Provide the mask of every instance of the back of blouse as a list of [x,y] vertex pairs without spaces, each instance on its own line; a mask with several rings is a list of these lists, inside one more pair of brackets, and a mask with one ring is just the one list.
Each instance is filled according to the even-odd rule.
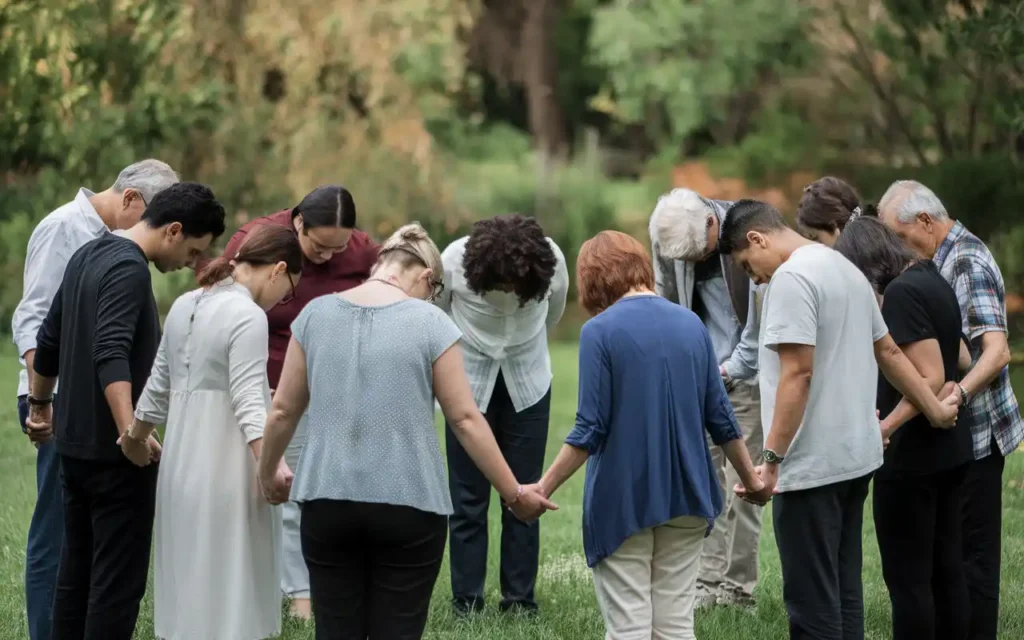
[[310,301],[292,324],[292,335],[305,351],[309,392],[307,439],[296,468],[291,497],[296,502],[324,499],[403,505],[446,516],[453,513],[443,461],[434,425],[433,363],[462,336],[448,316],[432,304],[413,298],[375,307],[358,305],[332,294]]

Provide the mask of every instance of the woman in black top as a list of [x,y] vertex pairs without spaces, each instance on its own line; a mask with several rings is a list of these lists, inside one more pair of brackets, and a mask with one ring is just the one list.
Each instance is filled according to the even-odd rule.
[[[879,375],[877,402],[886,449],[885,462],[874,478],[873,511],[885,582],[890,592],[894,639],[929,640],[935,638],[965,639],[968,631],[968,593],[962,566],[960,494],[965,464],[973,458],[971,431],[965,426],[937,430],[883,377]],[[860,217],[847,224],[834,247],[862,270],[882,297],[881,310],[892,337],[936,392],[945,397],[960,378],[958,362],[961,339],[961,316],[955,293],[930,260],[916,260],[899,238],[876,219]]]

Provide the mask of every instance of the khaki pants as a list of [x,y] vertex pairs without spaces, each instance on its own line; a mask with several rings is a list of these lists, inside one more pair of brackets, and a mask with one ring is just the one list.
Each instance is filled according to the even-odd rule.
[[704,518],[684,516],[659,526],[643,530],[627,539],[612,555],[604,559],[592,569],[598,601],[606,627],[606,640],[693,640],[694,634],[695,580],[708,522]]
[[[698,579],[698,588],[702,594],[717,595],[726,590],[738,595],[752,596],[758,575],[758,547],[762,515],[762,508],[736,498],[732,489],[739,481],[736,471],[727,461],[721,448],[710,444],[713,463],[716,469],[719,484],[723,492],[723,509],[711,534],[705,542]],[[729,396],[749,454],[754,465],[759,464],[763,445],[763,434],[760,411],[760,391],[756,382],[738,381]]]

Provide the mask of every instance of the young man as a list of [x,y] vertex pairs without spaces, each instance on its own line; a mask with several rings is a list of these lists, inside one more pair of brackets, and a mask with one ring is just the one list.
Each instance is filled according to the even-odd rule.
[[[720,228],[730,203],[706,199],[690,189],[676,189],[660,198],[650,220],[649,229],[653,255],[656,293],[695,312],[708,329],[726,388],[751,460],[760,458],[763,439],[760,417],[760,396],[757,385],[757,359],[758,319],[756,289],[743,269],[728,256],[718,251]],[[704,546],[697,583],[697,607],[717,604],[746,606],[753,605],[753,593],[758,577],[758,549],[762,508],[734,498],[731,488],[740,481],[735,469],[727,463],[722,448],[709,442],[719,484],[724,492],[724,508]]]
[[[45,217],[33,231],[26,250],[23,295],[13,315],[12,333],[24,366],[19,374],[18,407],[23,430],[28,413],[29,375],[36,351],[36,336],[63,278],[68,261],[82,245],[110,231],[128,229],[138,222],[146,207],[160,191],[179,181],[171,167],[158,160],[148,159],[133,164],[122,170],[111,187],[97,194],[81,187],[74,200],[60,207]],[[49,640],[51,612],[63,531],[63,517],[58,458],[53,442],[35,442],[37,449],[36,475],[37,497],[28,535],[25,577],[26,608],[30,640]]]
[[[191,265],[224,230],[224,210],[207,187],[193,183],[177,183],[154,196],[139,222],[120,235],[104,234],[80,248],[69,261],[62,282],[39,332],[30,384],[28,430],[32,440],[45,441],[53,436],[60,463],[64,510],[64,538],[53,605],[52,637],[91,640],[130,640],[146,585],[153,523],[157,466],[135,467],[122,455],[118,442],[133,421],[134,404],[145,386],[160,340],[159,314],[151,287],[149,261],[164,273]],[[61,399],[53,416],[53,391],[58,373],[62,383]],[[159,455],[159,445],[151,438],[149,443],[154,461]]]
[[1004,282],[999,268],[988,248],[959,222],[952,220],[938,197],[924,185],[913,181],[898,181],[889,188],[880,201],[879,212],[881,221],[894,230],[914,253],[934,262],[956,293],[962,317],[962,332],[969,339],[974,365],[960,383],[958,391],[964,406],[961,416],[973,433],[974,461],[968,465],[964,488],[964,561],[971,603],[971,640],[993,640],[997,637],[1001,554],[1002,476],[1005,460],[1024,440],[1024,424],[1010,381]]
[[878,367],[901,393],[919,407],[933,425],[948,427],[956,421],[955,395],[942,404],[888,334],[870,283],[852,263],[829,247],[808,240],[786,226],[780,213],[768,204],[744,199],[731,206],[723,225],[720,248],[738,262],[758,284],[769,282],[764,298],[759,353],[765,464],[758,469],[766,483],[779,491],[773,502],[773,522],[782,564],[784,591],[792,639],[839,640],[863,637],[862,538],[863,507],[872,473],[883,463],[883,446],[875,405]]
[[[517,478],[526,483],[537,482],[542,475],[550,414],[551,369],[546,332],[558,322],[564,311],[568,286],[568,273],[562,251],[549,239],[535,219],[518,215],[502,215],[476,222],[471,234],[452,243],[442,253],[446,287],[436,303],[450,315],[462,333],[461,346],[474,399],[491,426],[503,455]],[[487,566],[488,520],[491,486],[448,427],[447,448],[450,490],[454,511],[450,519],[450,562],[454,609],[460,615],[482,610]],[[520,520],[507,510],[502,511],[500,578],[502,598],[499,609],[530,612],[537,610],[534,592],[539,560],[539,524]]]

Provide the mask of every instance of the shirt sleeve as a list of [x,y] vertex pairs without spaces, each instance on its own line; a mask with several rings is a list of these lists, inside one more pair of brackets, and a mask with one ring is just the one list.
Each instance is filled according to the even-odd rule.
[[161,339],[154,363],[142,394],[137,403],[135,414],[136,419],[152,424],[166,424],[169,406],[170,381],[166,342],[168,338],[166,331]]
[[151,278],[147,264],[131,261],[124,261],[113,266],[101,280],[97,298],[96,321],[96,331],[93,344],[93,359],[101,390],[116,382],[131,382],[129,360],[139,316],[151,293]]
[[263,437],[270,394],[267,372],[268,350],[268,327],[266,314],[254,306],[246,313],[241,313],[231,327],[228,346],[228,382],[233,411],[238,425],[248,443]]
[[427,355],[432,365],[436,360],[461,339],[462,333],[451,318],[437,309],[428,307],[431,312],[428,316],[426,321],[428,325]]
[[32,235],[27,246],[24,270],[23,295],[14,312],[12,320],[12,334],[20,356],[31,350],[36,349],[38,332],[46,316],[63,278],[68,259],[66,239],[60,225],[43,222]]
[[35,347],[36,351],[33,366],[34,370],[40,375],[47,378],[56,378],[59,374],[60,343],[62,324],[62,302],[63,283],[58,289],[39,329],[35,341]]
[[548,310],[546,318],[546,326],[549,330],[557,324],[564,313],[569,285],[569,279],[566,262],[562,251],[554,242],[548,240],[555,253],[557,262],[555,272],[551,282],[551,292],[548,298]]
[[248,234],[248,230],[243,227],[236,231],[231,237],[225,247],[223,255],[229,259],[233,259],[238,252]]
[[963,257],[958,259],[955,268],[954,287],[962,313],[966,321],[968,337],[973,341],[990,332],[1007,332],[1007,324],[1005,306],[1005,294],[1002,278],[994,272],[991,266],[976,258]]
[[895,282],[886,289],[881,309],[883,321],[896,344],[903,345],[938,337],[933,321],[928,313],[920,291],[914,287]]
[[818,304],[817,297],[810,283],[803,277],[790,271],[784,271],[775,274],[770,283],[765,296],[763,313],[764,331],[763,344],[771,348],[783,344],[816,345],[818,314]]
[[580,336],[579,363],[578,405],[574,427],[565,440],[566,444],[586,451],[590,454],[594,454],[601,450],[607,438],[611,414],[611,374],[610,359],[603,337],[593,324],[589,323],[584,325]]
[[722,365],[731,379],[741,380],[751,378],[758,373],[758,350],[759,328],[760,323],[758,315],[757,294],[758,288],[752,281],[749,286],[749,299],[747,317],[747,321],[741,334],[740,339],[728,360]]
[[441,256],[444,271],[443,275],[444,279],[444,289],[440,297],[434,302],[438,307],[446,313],[450,315],[456,269],[462,258],[462,251],[455,251],[455,242],[446,247]]
[[678,304],[680,302],[673,261],[671,260],[662,258],[658,244],[654,242],[652,237],[653,270],[654,272],[655,290],[656,294]]
[[705,427],[715,445],[721,445],[741,437],[741,433],[719,371],[713,346],[709,335],[705,329],[703,335],[706,350],[707,374],[704,404]]

